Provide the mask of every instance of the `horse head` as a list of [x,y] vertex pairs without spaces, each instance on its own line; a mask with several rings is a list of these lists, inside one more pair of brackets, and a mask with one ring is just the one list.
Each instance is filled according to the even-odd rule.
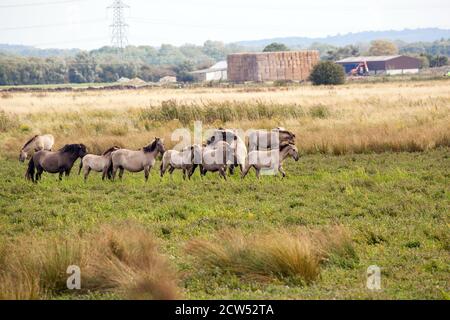
[[145,147],[143,149],[144,152],[154,152],[156,149],[157,151],[157,152],[161,153],[161,155],[165,153],[165,147],[163,141],[159,137],[155,137],[154,141],[152,143]]
[[23,150],[21,150],[19,157],[19,161],[22,162],[23,162],[27,159],[28,153]]
[[287,153],[290,155],[294,158],[295,161],[298,161],[299,159],[299,154],[298,150],[296,146],[292,144],[289,144],[290,148],[289,152]]

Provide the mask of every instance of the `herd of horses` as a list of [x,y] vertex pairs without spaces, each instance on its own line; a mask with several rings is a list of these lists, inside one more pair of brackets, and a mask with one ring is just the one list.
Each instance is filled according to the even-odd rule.
[[116,146],[110,148],[100,155],[88,154],[87,147],[83,144],[69,144],[56,151],[52,151],[55,138],[51,135],[36,135],[27,142],[21,150],[19,159],[22,163],[28,158],[28,154],[34,151],[29,162],[25,177],[34,182],[39,181],[43,172],[58,174],[61,181],[64,174],[68,177],[75,163],[80,157],[79,175],[82,170],[85,182],[91,171],[102,172],[102,180],[109,179],[115,181],[117,172],[120,179],[122,179],[124,171],[135,172],[144,172],[145,180],[148,180],[151,168],[155,165],[158,155],[162,156],[160,168],[160,176],[163,177],[167,171],[172,175],[175,170],[182,170],[184,179],[190,179],[198,166],[202,178],[208,172],[218,172],[221,178],[227,179],[227,169],[232,176],[236,167],[240,167],[242,179],[246,176],[251,168],[256,169],[256,176],[260,179],[261,171],[266,169],[281,173],[284,178],[286,174],[282,166],[285,159],[291,157],[297,162],[299,158],[299,153],[295,143],[295,134],[283,128],[276,128],[269,131],[257,130],[251,132],[248,136],[248,144],[244,142],[234,130],[220,128],[215,130],[206,143],[191,145],[180,150],[166,150],[163,141],[157,137],[148,145],[138,150],[130,150]]

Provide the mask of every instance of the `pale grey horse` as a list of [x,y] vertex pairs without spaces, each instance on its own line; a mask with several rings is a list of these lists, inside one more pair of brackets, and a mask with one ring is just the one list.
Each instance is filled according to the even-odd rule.
[[119,174],[119,178],[122,179],[124,170],[132,172],[139,172],[144,171],[145,177],[145,181],[147,181],[149,176],[150,170],[155,164],[157,155],[159,154],[163,155],[165,151],[164,144],[160,138],[156,138],[153,142],[140,150],[134,151],[135,150],[120,149],[116,151],[112,152],[111,158],[112,176],[112,180],[114,180],[118,169],[120,170]]
[[232,164],[234,160],[234,151],[231,146],[227,142],[223,141],[219,141],[211,145],[203,147],[202,156],[202,162],[200,165],[200,170],[201,176],[205,176],[207,172],[219,172],[219,175],[226,180],[226,171],[227,165]]
[[51,151],[54,144],[54,139],[53,135],[49,134],[45,134],[47,135],[36,135],[30,139],[30,140],[25,143],[20,152],[19,159],[20,162],[24,162],[27,158],[29,153],[34,151],[35,152],[42,150],[46,150]]
[[168,169],[171,177],[175,169],[181,169],[183,173],[183,179],[186,179],[186,175],[190,179],[194,172],[196,167],[195,160],[201,158],[202,147],[196,144],[184,148],[180,151],[174,150],[169,150],[165,152],[162,158],[162,162],[160,168],[160,173],[161,179]]
[[102,172],[102,180],[105,180],[105,178],[111,179],[111,173],[109,169],[111,165],[112,152],[121,149],[117,146],[114,146],[105,151],[102,155],[87,154],[80,162],[79,170],[78,174],[80,174],[83,169],[84,180],[86,181],[91,170],[98,172]]
[[265,151],[253,151],[249,152],[244,169],[241,176],[243,180],[248,173],[252,166],[256,171],[256,175],[259,180],[260,176],[261,169],[269,169],[276,173],[281,172],[283,179],[286,175],[286,174],[282,166],[285,159],[290,156],[296,161],[300,160],[299,159],[299,154],[298,150],[296,146],[291,144],[285,144],[276,149]]
[[239,166],[242,172],[243,165],[244,165],[247,154],[247,148],[244,142],[236,130],[219,128],[219,129],[214,130],[212,136],[207,140],[206,145],[209,147],[215,148],[217,143],[224,141],[228,143],[231,148],[233,156],[232,162],[228,164],[229,171],[231,175],[234,173],[234,167]]

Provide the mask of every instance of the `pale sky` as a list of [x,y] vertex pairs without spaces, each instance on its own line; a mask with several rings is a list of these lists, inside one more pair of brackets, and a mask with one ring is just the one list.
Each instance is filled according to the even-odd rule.
[[[321,0],[221,0],[124,0],[131,7],[125,11],[126,22],[129,24],[128,37],[129,44],[158,46],[163,43],[178,45],[187,43],[200,44],[207,40],[217,40],[225,42],[291,36],[319,37],[360,31],[434,27],[450,28],[450,0],[347,0],[343,1]],[[43,48],[74,48],[91,49],[110,44],[110,25],[112,21],[112,11],[105,9],[114,1],[110,0],[0,0],[0,43],[32,45]]]

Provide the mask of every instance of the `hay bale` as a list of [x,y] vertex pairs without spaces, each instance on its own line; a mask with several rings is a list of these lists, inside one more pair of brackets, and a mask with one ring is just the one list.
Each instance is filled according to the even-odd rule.
[[290,51],[286,52],[256,53],[241,53],[229,55],[227,59],[228,65],[228,79],[235,82],[256,81],[265,81],[288,80],[303,81],[307,79],[313,67],[320,60],[318,51]]

